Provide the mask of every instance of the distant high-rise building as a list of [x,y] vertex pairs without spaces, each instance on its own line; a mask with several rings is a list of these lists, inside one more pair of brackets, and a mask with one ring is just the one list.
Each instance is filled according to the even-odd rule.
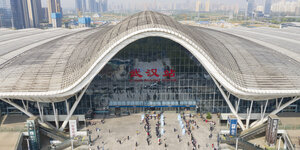
[[41,16],[41,20],[46,21],[44,20],[49,20],[48,17],[48,8],[42,8],[42,14],[39,16]]
[[75,8],[78,13],[80,12],[81,13],[86,12],[86,0],[75,0]]
[[81,0],[82,6],[82,12],[86,12],[87,8],[86,7],[86,0]]
[[0,0],[0,8],[10,9],[8,8],[10,8],[9,5],[9,1],[5,0]]
[[296,16],[300,16],[300,0],[298,0],[298,1],[295,13]]
[[272,4],[271,9],[272,13],[284,13],[290,15],[295,15],[295,13],[297,9],[297,2],[293,1],[283,1],[285,0]]
[[87,17],[82,17],[78,19],[79,26],[82,27],[90,27],[91,23],[91,18]]
[[247,0],[247,10],[245,15],[248,17],[248,16],[252,17],[254,12],[255,4],[255,0]]
[[102,12],[104,12],[108,11],[108,1],[106,0],[102,0]]
[[34,27],[35,28],[39,27],[40,21],[41,16],[40,18],[40,16],[42,7],[41,6],[41,0],[27,0],[28,9],[28,13],[30,25],[30,27]]
[[238,14],[239,12],[239,5],[237,3],[234,8],[234,14]]
[[12,26],[11,17],[12,19],[12,14],[9,3],[8,4],[6,0],[2,0],[2,1],[0,0],[0,27],[8,27],[8,28]]
[[49,24],[52,24],[52,17],[51,19],[52,13],[61,13],[62,15],[62,10],[60,0],[48,0],[48,18]]
[[195,11],[198,12],[200,12],[201,6],[201,0],[197,0],[196,3]]
[[28,4],[27,0],[19,0],[22,1],[22,13],[24,16],[24,28],[31,28],[32,27],[30,23],[29,15]]
[[80,11],[82,11],[82,0],[75,0],[75,8],[77,12]]
[[96,2],[95,0],[87,0],[87,8],[89,12],[96,12],[97,10],[96,5],[97,7]]
[[52,24],[53,28],[57,28],[62,26],[62,18],[61,20],[62,17],[60,12],[56,12],[58,13],[53,13],[51,14]]
[[256,11],[263,12],[264,10],[264,6],[260,5],[259,5],[257,6],[256,7]]
[[[40,21],[42,17],[41,14],[42,16],[41,0],[1,0],[0,6],[0,19],[1,23],[0,24],[2,26],[10,27],[18,29],[39,27]],[[6,21],[10,20],[10,24]],[[6,5],[5,7],[1,5]],[[6,13],[1,13],[4,12]]]
[[55,4],[55,0],[48,0],[48,4],[47,2],[48,6],[48,14],[47,12],[48,16],[48,23],[51,24],[52,24],[51,14],[56,11],[55,7],[56,9]]
[[[22,3],[26,3],[26,0],[25,2],[20,0],[12,0],[10,1],[11,5],[12,19],[12,27],[18,29],[26,28],[26,27],[30,27],[28,17],[26,14],[27,7],[22,7],[25,5]],[[27,20],[27,26],[25,24],[25,15],[27,19],[26,22]]]
[[208,12],[210,11],[210,0],[207,0],[205,4],[205,11]]
[[265,2],[264,11],[265,16],[266,15],[270,15],[271,13],[272,0],[266,0]]

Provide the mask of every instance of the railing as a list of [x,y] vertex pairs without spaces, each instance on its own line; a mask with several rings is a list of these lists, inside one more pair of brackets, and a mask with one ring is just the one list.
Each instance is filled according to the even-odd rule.
[[264,132],[265,132],[266,128],[267,123],[266,125],[266,123],[263,124],[258,126],[254,128],[251,128],[247,130],[243,131],[239,137],[244,139],[247,140],[251,139],[251,137],[253,137]]
[[285,142],[287,146],[287,150],[295,150],[295,147],[292,141],[291,140],[291,139],[288,133],[285,131],[282,135]]
[[278,126],[278,129],[283,130],[300,130],[300,125],[293,125],[289,124],[283,125],[282,124]]
[[54,128],[45,123],[41,123],[40,126],[40,131],[47,136],[60,141],[64,141],[68,139],[69,139],[69,135],[68,135],[65,133],[56,129],[57,128]]
[[0,127],[0,132],[26,132],[27,131],[26,127],[13,127],[15,128],[9,127]]
[[[253,144],[251,144],[251,143],[244,140],[240,138],[238,140],[238,147],[246,150],[262,150],[262,148],[258,147]],[[236,145],[236,138],[227,136],[223,136],[220,141],[222,142],[220,143],[225,143],[231,145]]]

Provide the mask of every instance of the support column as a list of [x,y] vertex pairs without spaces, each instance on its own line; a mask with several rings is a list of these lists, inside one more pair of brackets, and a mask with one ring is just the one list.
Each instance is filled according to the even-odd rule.
[[237,119],[238,122],[242,130],[245,130],[245,127],[243,123],[237,113],[230,101],[229,99],[230,97],[230,93],[229,95],[225,95],[227,94],[225,93],[220,85],[212,75],[210,74],[211,77],[217,86],[222,95],[227,103],[231,111]]
[[55,104],[56,103],[52,102],[53,109],[54,117],[57,130],[59,127],[58,118],[57,114],[58,116],[57,112],[57,109],[55,108]]
[[260,119],[263,119],[264,118],[267,107],[268,103],[269,100],[267,100],[264,108],[263,115],[262,113],[262,118]]
[[261,108],[260,109],[261,113],[261,117],[259,118],[263,119],[263,104],[261,104]]
[[28,105],[26,106],[24,102],[24,100],[22,100],[23,108],[24,106],[25,111],[28,111]]
[[279,104],[277,107],[278,108],[281,106],[283,99],[282,97]]
[[282,137],[281,135],[278,141],[278,150],[280,150],[281,143],[281,139]]
[[37,105],[40,117],[41,121],[44,122],[43,115],[42,110],[41,112],[41,108],[39,102],[37,102]]
[[300,97],[295,97],[293,98],[289,101],[284,104],[270,113],[268,116],[264,117],[264,119],[260,120],[260,121],[253,125],[253,127],[255,127],[262,124],[267,121],[269,115],[273,114],[274,115],[275,115],[282,110],[293,103],[300,99]]
[[240,101],[240,98],[238,98],[238,101],[236,107],[236,112],[238,113]]
[[70,111],[62,125],[59,129],[60,131],[64,130],[64,129],[69,121],[70,117],[72,116],[74,112],[77,107],[78,104],[83,96],[89,85],[89,83],[81,92],[79,96],[75,95],[76,100],[73,105]]
[[246,125],[246,129],[250,128],[249,127],[249,124],[252,111],[253,101],[252,99],[251,103],[248,116],[247,115]]
[[8,99],[0,99],[3,101],[13,106],[21,111],[25,114],[30,117],[33,117],[34,115],[28,111],[27,111],[23,108],[17,104]]
[[68,116],[70,114],[69,105],[68,101],[66,99],[65,101],[67,113]]

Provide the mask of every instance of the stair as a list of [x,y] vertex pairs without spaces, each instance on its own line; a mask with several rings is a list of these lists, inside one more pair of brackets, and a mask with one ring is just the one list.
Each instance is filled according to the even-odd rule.
[[1,117],[1,122],[0,126],[2,126],[6,119],[8,115],[3,115],[5,116]]
[[[264,150],[261,148],[257,147],[253,144],[244,140],[239,138],[238,143],[238,148],[244,149],[247,150]],[[231,137],[227,136],[223,136],[225,137],[221,138],[221,143],[225,143],[229,145],[235,146],[236,144],[236,138]]]
[[64,132],[60,131],[54,127],[50,124],[46,122],[42,123],[39,123],[40,127],[40,129],[41,133],[53,139],[58,140],[62,142],[66,140],[69,140],[70,138],[68,134]]
[[265,132],[266,131],[267,123],[265,123],[256,127],[245,130],[240,134],[239,138],[240,138],[246,141],[256,138],[256,136],[261,134]]

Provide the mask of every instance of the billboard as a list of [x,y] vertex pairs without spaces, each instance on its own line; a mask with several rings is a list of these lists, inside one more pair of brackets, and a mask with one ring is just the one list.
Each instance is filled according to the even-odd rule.
[[235,136],[236,136],[237,130],[237,119],[234,117],[229,116],[228,119],[228,120],[230,127],[230,135]]
[[275,115],[270,115],[268,118],[268,122],[266,130],[266,138],[265,136],[266,141],[269,146],[275,146],[276,144],[277,138],[277,134],[279,122],[279,118]]
[[26,120],[28,121],[26,122],[28,131],[29,139],[30,149],[33,150],[39,150],[40,148],[40,136],[38,121],[37,117],[32,117]]
[[70,134],[70,138],[72,138],[76,137],[77,131],[77,124],[78,122],[77,117],[73,117],[75,116],[71,117],[71,119],[69,121],[69,126],[70,132],[69,130]]

